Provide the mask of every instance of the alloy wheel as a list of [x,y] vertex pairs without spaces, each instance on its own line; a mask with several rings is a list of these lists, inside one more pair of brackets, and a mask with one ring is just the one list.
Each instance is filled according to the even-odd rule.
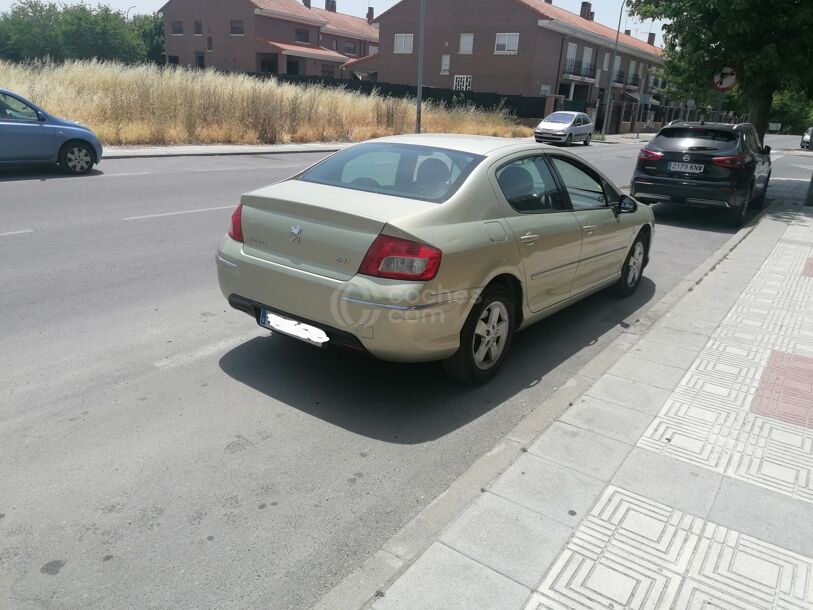
[[80,173],[87,171],[92,166],[92,159],[89,152],[86,148],[79,146],[74,146],[68,150],[65,157],[68,168],[73,172]]
[[642,242],[638,241],[635,244],[629,260],[628,269],[627,282],[628,286],[633,287],[638,283],[642,274],[644,265],[644,246]]
[[475,327],[472,349],[474,361],[477,367],[482,370],[488,370],[498,362],[505,348],[509,333],[509,313],[504,303],[500,301],[493,301],[482,312]]

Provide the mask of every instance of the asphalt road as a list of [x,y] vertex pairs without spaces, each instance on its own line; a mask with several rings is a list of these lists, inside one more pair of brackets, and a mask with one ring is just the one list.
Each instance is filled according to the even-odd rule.
[[[306,608],[365,560],[463,471],[637,317],[732,235],[719,214],[659,205],[652,261],[636,296],[625,301],[600,293],[518,335],[501,376],[485,387],[470,390],[448,382],[437,365],[393,365],[338,353],[322,352],[269,335],[226,305],[217,287],[213,254],[240,193],[286,176],[319,158],[311,155],[106,160],[92,176],[71,179],[53,171],[0,171],[0,487],[0,608],[250,607]],[[573,147],[622,185],[628,184],[638,144]],[[813,159],[776,154],[774,180],[810,178]],[[768,139],[775,149],[798,146],[798,137]]]

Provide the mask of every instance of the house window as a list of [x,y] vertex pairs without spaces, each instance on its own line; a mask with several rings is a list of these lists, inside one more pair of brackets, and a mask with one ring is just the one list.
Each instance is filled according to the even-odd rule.
[[207,36],[207,51],[211,52],[212,50],[213,52],[213,39],[210,35],[208,38]]
[[349,55],[357,55],[357,43],[354,41],[344,41],[344,54]]
[[609,52],[605,52],[604,54],[603,63],[603,70],[607,71],[609,70],[609,66],[610,56]]
[[244,24],[243,20],[230,20],[230,35],[235,36],[240,36],[244,35]]
[[472,75],[455,75],[453,82],[453,90],[458,91],[470,91],[472,88]]
[[298,29],[298,27],[295,31],[295,42],[308,43],[310,42],[310,31],[306,29]]
[[461,33],[459,43],[459,54],[473,54],[474,33]]
[[323,79],[324,78],[331,79],[335,78],[335,69],[333,65],[326,64],[322,64],[321,69]]
[[395,34],[394,41],[394,54],[411,54],[413,51],[413,34]]
[[195,36],[200,36],[203,34],[202,29],[202,22],[196,19],[193,23],[193,32]]
[[[593,66],[593,49],[586,46],[583,50],[582,66],[584,71],[587,72],[591,71]],[[585,76],[589,76],[589,74],[585,74]]]
[[204,69],[205,67],[205,57],[203,52],[195,52],[195,61],[196,67],[200,69]]
[[441,72],[440,70],[441,75],[448,75],[450,68],[450,55],[444,54],[441,58]]
[[636,69],[636,61],[631,59],[629,65],[628,82],[632,82]]
[[519,33],[496,33],[495,50],[494,54],[515,55],[518,51],[518,45]]
[[178,65],[179,63],[179,57],[174,55],[168,55],[167,58],[167,64],[172,65]]
[[332,47],[333,51],[337,51],[338,47],[338,42],[335,38],[332,42]]
[[183,21],[172,21],[171,26],[171,34],[174,36],[179,36],[183,35]]
[[369,47],[369,53],[370,55],[375,54],[379,52],[379,46],[374,44],[370,44]]

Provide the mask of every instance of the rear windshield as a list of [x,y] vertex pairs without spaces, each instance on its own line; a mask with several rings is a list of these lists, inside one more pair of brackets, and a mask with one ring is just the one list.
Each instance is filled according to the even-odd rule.
[[347,149],[332,156],[302,174],[299,179],[304,181],[350,189],[440,203],[450,198],[459,188],[471,172],[485,158],[478,155],[440,148],[392,143],[367,143]]
[[656,147],[666,150],[704,150],[715,151],[736,148],[738,136],[732,131],[700,127],[672,127],[661,130],[651,143]]
[[560,112],[556,112],[551,114],[544,118],[544,122],[562,123],[567,124],[571,123],[574,119],[575,115],[567,113]]

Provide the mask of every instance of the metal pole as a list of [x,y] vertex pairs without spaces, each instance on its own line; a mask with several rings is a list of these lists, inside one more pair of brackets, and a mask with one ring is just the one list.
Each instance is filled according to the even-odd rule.
[[419,19],[419,33],[418,56],[417,98],[416,105],[416,133],[421,134],[421,129],[422,109],[423,87],[424,56],[425,21],[426,9],[426,0],[420,0]]
[[613,83],[615,75],[615,63],[617,55],[623,11],[626,1],[627,0],[623,0],[621,6],[613,54],[610,66],[610,73],[608,76],[608,83],[606,100],[604,121],[602,127],[602,134],[606,136],[608,132],[608,126],[610,119],[610,109],[612,94]]

